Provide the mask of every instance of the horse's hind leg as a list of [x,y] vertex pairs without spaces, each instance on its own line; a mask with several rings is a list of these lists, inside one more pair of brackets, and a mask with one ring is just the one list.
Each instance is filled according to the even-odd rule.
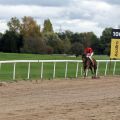
[[92,67],[90,67],[90,68],[92,74],[92,78],[94,74]]
[[94,68],[95,77],[97,77],[97,68]]
[[84,72],[84,78],[86,78],[88,74],[88,69],[85,69]]
[[96,71],[97,73],[97,68],[95,67],[93,68],[94,72],[94,76],[92,78],[96,79],[97,78],[97,74]]
[[86,78],[86,70],[84,70],[84,78]]
[[92,67],[90,67],[90,69],[93,76],[94,73]]
[[92,74],[92,78],[96,78],[96,73],[94,68],[90,67],[91,72]]

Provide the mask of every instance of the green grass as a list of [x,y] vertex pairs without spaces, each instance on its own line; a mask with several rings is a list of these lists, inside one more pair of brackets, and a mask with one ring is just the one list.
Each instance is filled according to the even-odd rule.
[[[76,57],[78,58],[69,56],[61,55],[47,55],[33,54],[28,54],[14,53],[0,53],[0,60],[69,60],[67,59],[72,60],[78,60],[82,58],[78,57]],[[109,57],[105,55],[95,55],[94,58],[97,59],[109,59]]]
[[[8,60],[81,60],[81,57],[74,57],[62,55],[48,55],[30,54],[26,54],[8,53],[0,53],[0,59],[1,61]],[[1,65],[0,74],[0,81],[12,81],[13,79],[13,64],[9,63],[10,64],[3,64]],[[16,66],[16,80],[27,80],[28,75],[28,63],[17,63]],[[31,63],[30,78],[31,79],[40,79],[41,77],[41,63]],[[52,79],[53,77],[54,64],[52,63],[44,63],[43,71],[43,79]],[[64,78],[65,76],[65,63],[56,63],[56,70],[55,77],[58,78]],[[76,69],[77,63],[69,63],[68,66],[67,77],[71,78],[76,77]],[[104,63],[100,63],[100,67],[98,73],[99,71],[99,75],[104,75],[105,71],[106,64]],[[107,74],[111,74],[113,73],[113,69],[109,69],[109,67],[113,68],[114,67],[114,63],[111,63],[111,65],[108,64],[108,69]],[[109,59],[109,57],[107,56],[99,56],[97,55],[93,57],[97,60],[105,59]],[[81,73],[82,65],[80,62],[78,72],[78,77],[81,77]],[[120,74],[120,69],[119,71],[120,65],[120,63],[117,63],[117,68],[115,73],[118,75]],[[91,74],[90,71],[89,74]]]

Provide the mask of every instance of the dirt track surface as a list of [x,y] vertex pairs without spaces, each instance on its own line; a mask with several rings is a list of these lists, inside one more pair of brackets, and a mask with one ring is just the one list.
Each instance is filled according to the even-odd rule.
[[96,79],[92,80],[88,79],[61,80],[45,81],[40,81],[36,84],[35,81],[30,82],[26,82],[22,81],[17,83],[10,83],[0,87],[0,120],[120,120],[120,78],[114,78],[110,77],[112,78],[104,78]]

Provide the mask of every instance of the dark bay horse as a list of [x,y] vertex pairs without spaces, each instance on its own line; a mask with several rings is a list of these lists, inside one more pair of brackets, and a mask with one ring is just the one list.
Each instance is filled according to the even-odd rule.
[[87,75],[88,68],[89,69],[90,69],[92,74],[92,78],[96,78],[96,77],[97,63],[95,59],[93,58],[92,57],[93,62],[90,60],[91,59],[85,56],[87,55],[83,54],[82,57],[83,64],[84,74],[84,79]]

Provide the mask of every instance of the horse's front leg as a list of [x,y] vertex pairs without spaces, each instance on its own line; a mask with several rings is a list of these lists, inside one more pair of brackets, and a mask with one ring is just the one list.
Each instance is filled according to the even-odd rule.
[[92,78],[93,78],[96,76],[94,75],[95,73],[92,68],[91,66],[90,69],[92,74]]
[[84,80],[86,77],[86,67],[84,65],[83,70],[84,68]]
[[96,78],[96,69],[91,67],[90,70],[91,68],[92,78]]
[[84,80],[86,77],[86,70],[84,70]]
[[86,78],[88,73],[88,69],[85,69],[84,72],[84,78]]
[[90,69],[93,76],[94,73],[92,67],[90,67]]
[[97,77],[97,73],[95,72],[97,72],[97,68],[94,68],[94,73],[96,78]]

